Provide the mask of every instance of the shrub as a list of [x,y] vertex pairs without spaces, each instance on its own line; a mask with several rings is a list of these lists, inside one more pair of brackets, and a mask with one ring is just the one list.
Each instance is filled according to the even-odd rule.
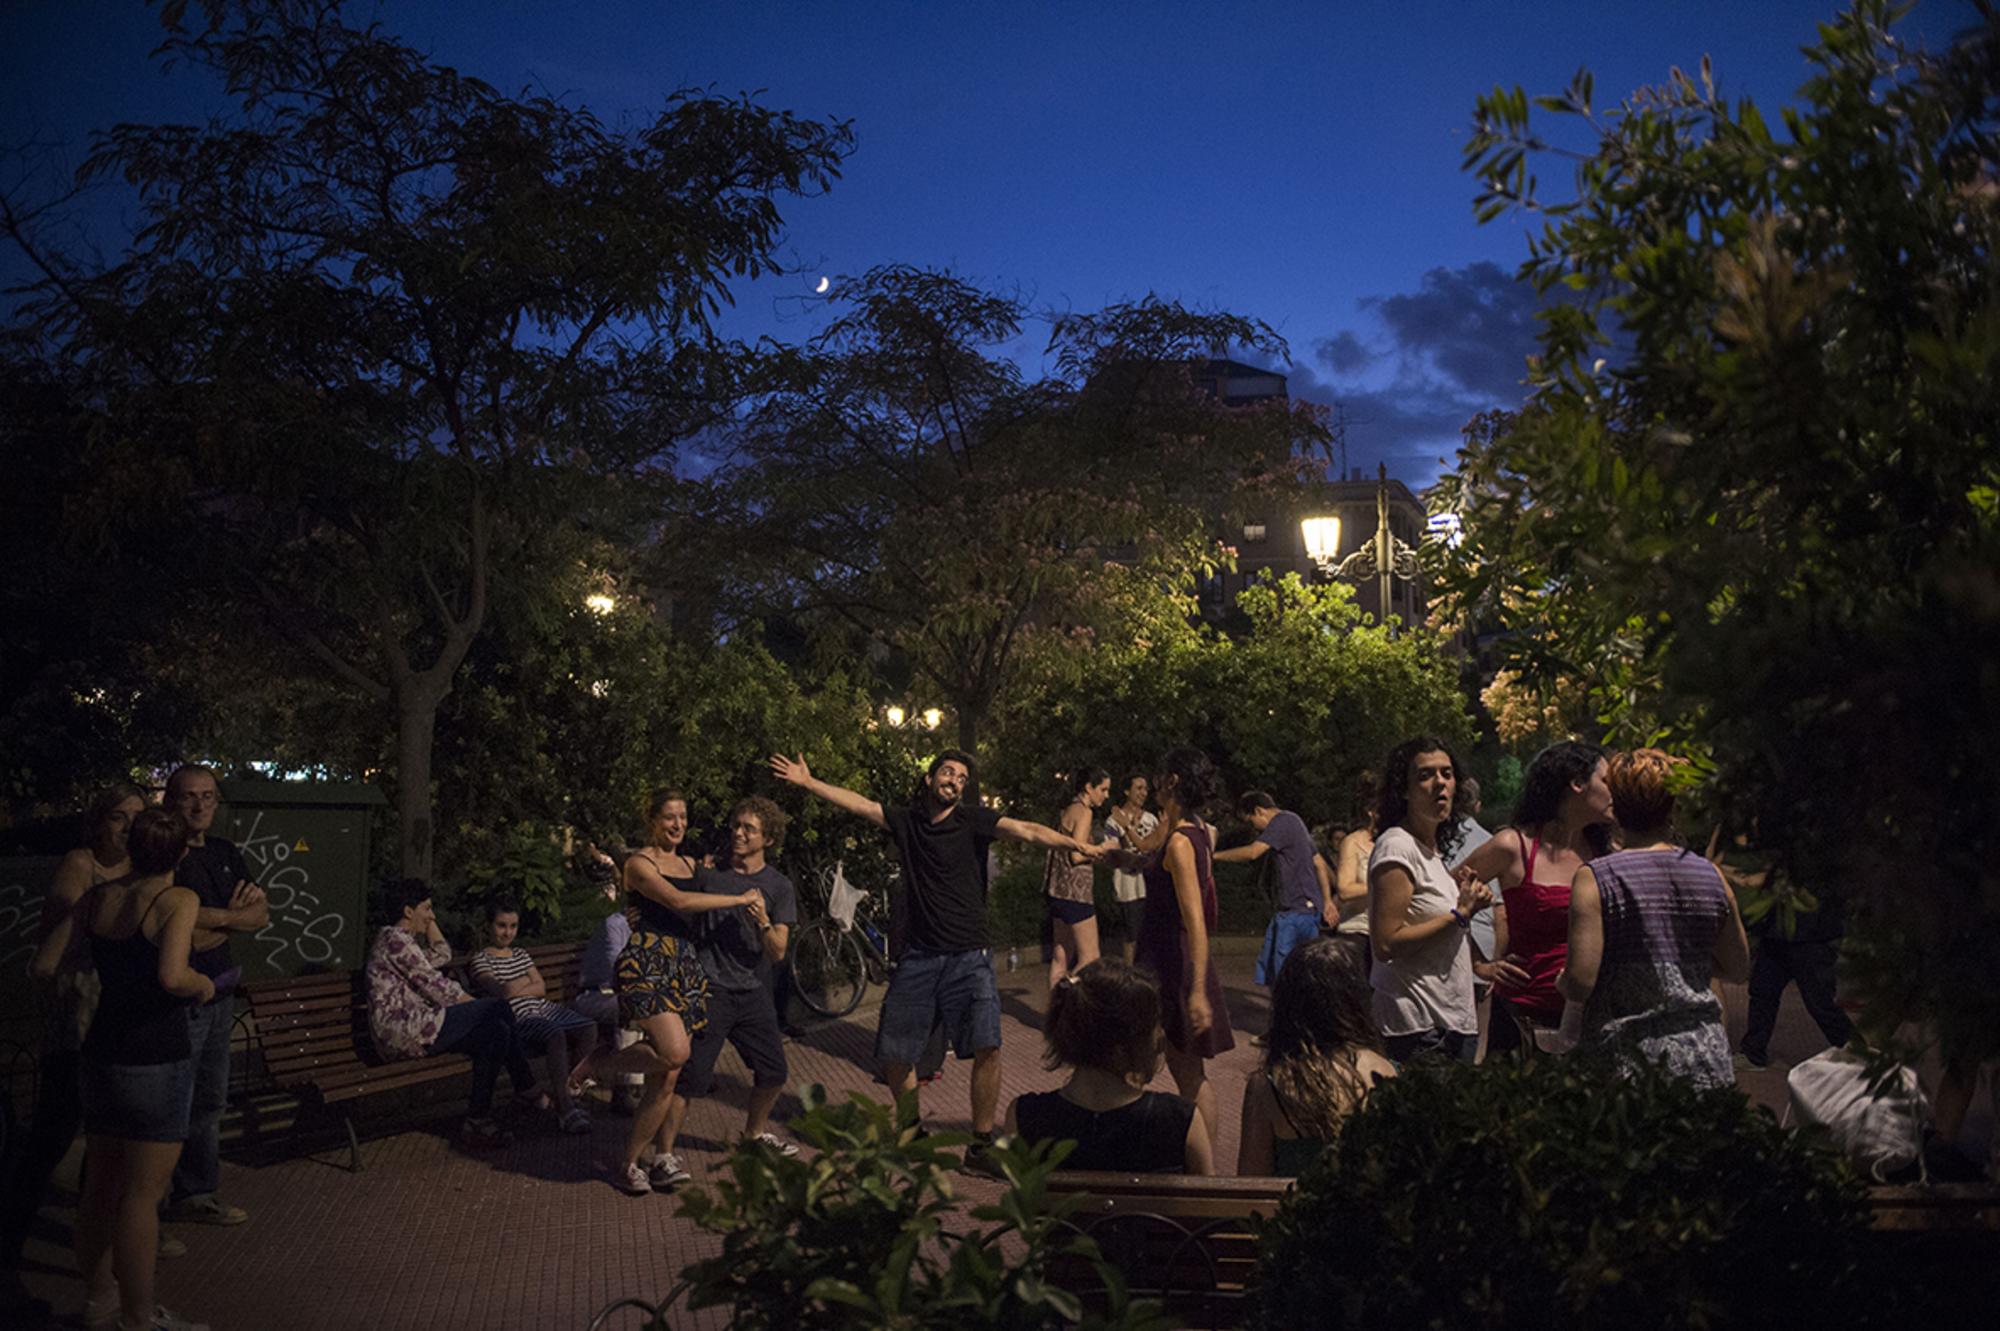
[[1378,1089],[1279,1209],[1266,1232],[1252,1295],[1254,1326],[1429,1327],[1594,1326],[1653,1327],[1869,1325],[1870,1293],[1881,1273],[1861,1274],[1867,1240],[1861,1187],[1842,1162],[1813,1137],[1788,1132],[1733,1091],[1700,1091],[1651,1067],[1626,1080],[1601,1061],[1581,1057],[1468,1067],[1420,1063]]
[[[918,1135],[914,1095],[892,1108],[857,1094],[843,1104],[828,1104],[820,1086],[804,1089],[805,1112],[789,1126],[816,1153],[789,1159],[753,1144],[736,1148],[715,1191],[690,1190],[680,1212],[724,1240],[720,1255],[690,1265],[684,1274],[690,1308],[729,1307],[732,1328],[950,1328],[954,1331],[1019,1331],[1057,1325],[1136,1331],[1160,1325],[1150,1305],[1128,1303],[1117,1271],[1100,1262],[1090,1241],[1064,1229],[1062,1221],[1081,1199],[1049,1197],[1046,1183],[1070,1144],[995,1148],[1010,1184],[997,1203],[963,1213],[983,1226],[963,1232],[947,1224],[961,1214],[950,1183],[965,1135]],[[1087,1312],[1077,1297],[1049,1283],[1050,1261],[1066,1256],[1092,1263],[1109,1291],[1104,1308]]]

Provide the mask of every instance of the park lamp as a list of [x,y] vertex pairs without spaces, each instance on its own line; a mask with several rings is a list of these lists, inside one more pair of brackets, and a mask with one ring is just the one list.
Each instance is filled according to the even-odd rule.
[[1328,567],[1339,554],[1341,522],[1339,516],[1307,517],[1300,524],[1308,558],[1316,565]]
[[885,717],[891,726],[900,728],[904,725],[907,714],[904,708],[898,705],[891,705],[885,709]]
[[610,615],[616,608],[616,598],[606,592],[598,592],[587,595],[584,599],[584,606],[593,613],[602,616]]
[[925,708],[921,715],[924,726],[927,730],[937,730],[942,721],[943,717],[942,709],[935,707]]

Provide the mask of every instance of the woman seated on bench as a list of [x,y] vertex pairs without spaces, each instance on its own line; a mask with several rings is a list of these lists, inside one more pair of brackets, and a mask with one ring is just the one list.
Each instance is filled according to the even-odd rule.
[[1163,1039],[1160,993],[1150,974],[1109,957],[1092,963],[1054,986],[1045,1023],[1046,1067],[1072,1069],[1062,1089],[1018,1096],[1007,1111],[1005,1131],[1029,1141],[1074,1140],[1078,1145],[1062,1164],[1064,1169],[1208,1175],[1214,1173],[1209,1131],[1194,1103],[1177,1096],[1143,1089],[1161,1067]]
[[1297,1177],[1336,1134],[1342,1121],[1363,1101],[1375,1082],[1395,1076],[1395,1067],[1383,1053],[1362,958],[1332,938],[1322,937],[1295,949],[1284,963],[1273,991],[1272,1021],[1264,1065],[1247,1078],[1243,1101],[1237,1174],[1252,1177]]
[[532,1094],[536,1082],[517,1038],[513,1010],[503,998],[475,999],[441,970],[451,962],[452,950],[437,926],[430,885],[425,880],[405,877],[386,886],[386,906],[395,922],[378,931],[366,966],[371,1031],[377,1052],[387,1058],[416,1058],[443,1053],[463,1053],[474,1062],[469,1114],[462,1128],[461,1142],[477,1150],[505,1146],[511,1139],[490,1117],[499,1068],[504,1061],[517,1097]]
[[575,1100],[572,1084],[583,1082],[597,1039],[597,1023],[586,1015],[546,998],[546,982],[527,950],[514,945],[520,930],[520,908],[513,902],[496,896],[486,903],[489,945],[474,954],[467,965],[471,979],[484,996],[504,999],[514,1012],[517,1037],[527,1051],[545,1053],[555,1111],[563,1133],[586,1136],[591,1130],[591,1120]]

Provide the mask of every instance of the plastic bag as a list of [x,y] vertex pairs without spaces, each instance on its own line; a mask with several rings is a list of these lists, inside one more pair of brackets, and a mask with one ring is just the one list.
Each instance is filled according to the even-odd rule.
[[846,931],[853,927],[856,908],[867,893],[850,884],[844,874],[844,861],[836,862],[828,900],[828,914]]
[[1830,1049],[1795,1066],[1788,1075],[1789,1101],[1787,1118],[1824,1125],[1850,1160],[1878,1181],[1921,1160],[1922,1129],[1928,1115],[1927,1104],[1913,1068],[1898,1067],[1877,1095],[1870,1093],[1867,1057],[1844,1049]]

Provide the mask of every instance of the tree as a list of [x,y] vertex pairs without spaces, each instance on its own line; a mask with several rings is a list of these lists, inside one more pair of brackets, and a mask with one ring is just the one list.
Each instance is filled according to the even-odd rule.
[[1614,732],[1712,755],[1714,792],[1778,859],[1787,880],[1856,903],[1849,950],[1878,1031],[1923,1019],[1954,1056],[2000,1053],[2000,886],[1994,842],[2000,780],[1985,748],[2000,719],[2000,450],[1996,450],[2000,201],[2000,12],[1977,4],[1978,26],[1942,54],[1914,50],[1897,38],[1890,4],[1860,0],[1807,49],[1815,70],[1777,136],[1753,104],[1722,99],[1707,64],[1604,113],[1593,110],[1587,73],[1538,107],[1583,124],[1596,148],[1576,158],[1574,197],[1543,203],[1529,162],[1552,153],[1519,89],[1482,97],[1467,163],[1483,180],[1482,215],[1517,206],[1547,214],[1522,276],[1576,298],[1549,308],[1529,406],[1509,432],[1461,455],[1467,541],[1450,579],[1454,596],[1500,608],[1524,676],[1544,682],[1566,672],[1587,685]]
[[1115,613],[1135,596],[1184,597],[1224,556],[1207,532],[1215,513],[1290,477],[1331,439],[1322,412],[1304,403],[1233,409],[1199,390],[1193,372],[1215,348],[1234,344],[1279,354],[1283,344],[1261,323],[1228,314],[1196,314],[1154,299],[1051,320],[1047,375],[1030,378],[1007,352],[1031,319],[1021,299],[986,292],[951,274],[885,266],[835,289],[840,315],[808,346],[779,357],[706,504],[726,549],[754,552],[758,608],[792,610],[851,643],[900,658],[954,713],[960,746],[971,749],[1023,656],[1038,636],[1120,633]]
[[82,406],[95,417],[92,467],[115,487],[109,504],[130,540],[189,532],[192,560],[220,575],[209,595],[249,601],[332,678],[379,710],[396,732],[393,767],[403,872],[428,875],[433,860],[432,751],[437,712],[504,590],[586,507],[594,483],[669,475],[677,443],[725,410],[741,360],[709,332],[730,278],[770,270],[781,235],[777,199],[827,188],[852,138],[846,124],[820,124],[743,102],[677,92],[650,122],[621,130],[545,96],[512,97],[427,59],[377,28],[347,25],[334,3],[214,3],[203,26],[169,4],[164,56],[220,77],[238,110],[206,126],[119,126],[99,136],[82,176],[134,189],[144,221],[122,259],[100,266],[51,242],[50,213],[11,199],[0,219],[42,274],[22,309],[21,327],[88,378]]

